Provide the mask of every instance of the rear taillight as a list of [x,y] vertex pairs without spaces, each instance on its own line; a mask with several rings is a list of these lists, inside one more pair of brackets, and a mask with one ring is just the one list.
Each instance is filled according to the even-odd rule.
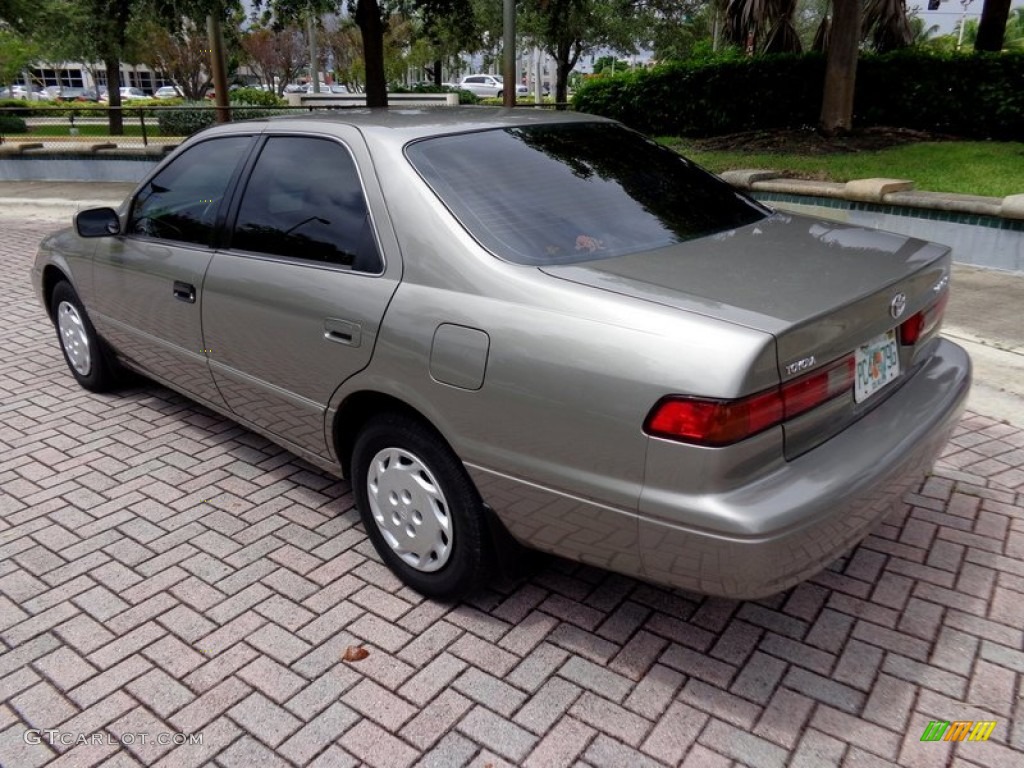
[[710,446],[719,446],[737,442],[781,422],[783,413],[783,406],[778,388],[739,400],[725,401],[683,397],[672,397],[662,400],[650,413],[645,424],[645,429],[650,435]]
[[916,344],[918,340],[930,334],[938,325],[941,321],[949,298],[949,293],[947,290],[936,302],[929,307],[917,313],[901,324],[899,329],[900,343],[907,346]]
[[789,382],[782,387],[782,393],[784,404],[784,419],[790,419],[815,407],[847,391],[853,386],[856,367],[854,355],[850,355],[822,369]]
[[738,442],[807,411],[850,390],[854,382],[855,361],[852,355],[779,387],[737,400],[717,400],[680,396],[671,396],[660,401],[649,414],[644,426],[645,431],[653,436],[708,446],[722,446]]

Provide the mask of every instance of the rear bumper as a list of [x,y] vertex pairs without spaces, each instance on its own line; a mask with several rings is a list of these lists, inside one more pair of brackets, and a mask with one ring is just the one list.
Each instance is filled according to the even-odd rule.
[[[824,444],[748,484],[718,494],[674,494],[663,487],[646,486],[640,501],[639,545],[643,572],[650,579],[698,592],[732,598],[755,598],[779,592],[818,572],[852,548],[880,521],[901,504],[903,494],[920,482],[935,460],[963,412],[971,380],[971,361],[963,348],[941,339],[929,361],[883,403]],[[666,508],[679,510],[678,520],[666,519]]]

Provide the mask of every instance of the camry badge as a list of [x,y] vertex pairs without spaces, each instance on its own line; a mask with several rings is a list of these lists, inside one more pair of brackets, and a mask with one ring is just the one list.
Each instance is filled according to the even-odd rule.
[[902,292],[898,292],[892,297],[890,304],[890,313],[893,319],[897,319],[901,317],[905,310],[906,306],[906,295]]

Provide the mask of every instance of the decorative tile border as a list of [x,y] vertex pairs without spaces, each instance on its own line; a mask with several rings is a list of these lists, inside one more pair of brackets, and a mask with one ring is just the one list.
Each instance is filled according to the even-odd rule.
[[1024,220],[1003,218],[1001,217],[925,208],[884,204],[880,204],[825,197],[761,191],[747,191],[757,200],[768,203],[777,202],[791,203],[853,211],[862,211],[963,224],[1015,231],[1024,232]]

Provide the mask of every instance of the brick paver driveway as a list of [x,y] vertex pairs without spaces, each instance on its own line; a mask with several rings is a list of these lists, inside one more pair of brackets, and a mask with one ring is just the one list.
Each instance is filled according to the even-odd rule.
[[[973,414],[965,420],[936,473],[896,516],[847,558],[807,584],[768,600],[740,603],[665,590],[595,569],[550,559],[527,581],[491,589],[457,607],[425,601],[398,583],[378,562],[358,522],[347,487],[251,433],[155,385],[112,396],[93,396],[79,389],[65,370],[51,329],[30,293],[26,272],[38,238],[51,225],[7,219],[0,248],[0,285],[4,298],[0,398],[0,757],[3,766],[92,765],[349,766],[470,765],[714,766],[937,765],[1020,766],[1024,763],[1024,638],[1024,433]],[[989,742],[920,742],[928,721],[997,721]],[[202,737],[202,744],[159,744],[177,732]],[[370,654],[361,661],[342,661],[346,648],[362,645]]]

